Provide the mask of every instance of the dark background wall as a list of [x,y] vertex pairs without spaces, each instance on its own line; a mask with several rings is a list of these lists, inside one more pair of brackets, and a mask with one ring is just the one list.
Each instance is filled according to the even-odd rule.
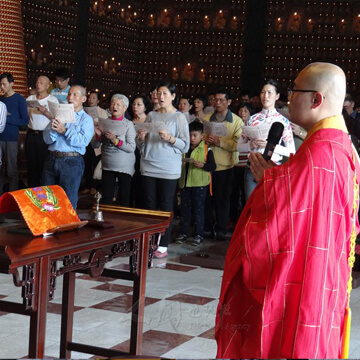
[[98,89],[106,94],[113,90],[119,90],[128,95],[140,92],[148,93],[151,85],[165,78],[170,78],[177,84],[179,93],[186,94],[206,93],[210,89],[220,86],[229,87],[238,99],[241,89],[258,90],[263,79],[272,77],[280,81],[284,90],[289,86],[301,68],[312,61],[329,61],[341,66],[347,74],[349,90],[358,97],[360,89],[359,70],[360,22],[360,1],[315,1],[293,0],[274,1],[258,0],[174,0],[170,3],[162,0],[137,0],[133,1],[95,0],[22,0],[29,87],[34,86],[37,75],[44,73],[51,76],[57,67],[68,67],[73,72],[73,82],[83,83],[89,89]]

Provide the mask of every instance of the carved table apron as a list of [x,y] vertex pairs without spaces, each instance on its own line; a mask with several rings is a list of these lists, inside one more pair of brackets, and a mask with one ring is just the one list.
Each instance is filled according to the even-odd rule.
[[[48,301],[53,298],[56,287],[56,277],[64,275],[61,325],[60,358],[71,358],[71,350],[107,357],[118,356],[127,353],[72,342],[73,318],[76,272],[86,272],[93,277],[97,277],[101,275],[118,279],[124,279],[133,281],[133,300],[130,339],[130,355],[138,355],[141,351],[146,279],[146,269],[151,266],[153,252],[156,246],[158,233],[163,233],[168,226],[172,217],[172,213],[107,206],[101,206],[105,220],[111,222],[115,227],[100,229],[87,226],[77,230],[58,234],[45,238],[19,234],[9,233],[7,227],[0,228],[0,272],[12,274],[15,286],[21,287],[23,304],[0,300],[0,311],[21,314],[30,316],[29,352],[29,358],[44,358],[46,327],[46,317]],[[130,271],[126,271],[104,268],[105,264],[120,256],[129,256]],[[22,267],[22,276],[18,273]]]

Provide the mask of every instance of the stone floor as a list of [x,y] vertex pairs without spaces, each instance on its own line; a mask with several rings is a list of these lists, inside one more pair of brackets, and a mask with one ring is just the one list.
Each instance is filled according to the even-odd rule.
[[[194,246],[183,244],[170,244],[169,249],[169,256],[165,259],[154,260],[152,268],[147,273],[146,300],[143,345],[143,355],[182,359],[191,358],[209,359],[216,357],[216,344],[214,338],[214,321],[223,271],[184,265],[179,262],[179,256],[194,250]],[[76,282],[76,291],[73,340],[79,342],[115,349],[128,350],[129,342],[131,296],[131,284],[127,281],[110,279],[101,277],[95,280],[85,275],[78,274]],[[0,313],[0,358],[19,358],[26,357],[28,350],[29,319],[25,316],[13,314]],[[60,306],[62,290],[62,277],[58,281],[54,300],[49,304],[45,353],[46,357],[59,357],[60,317]],[[351,299],[353,315],[350,358],[360,358],[360,288],[353,290]],[[21,291],[13,285],[11,276],[0,274],[0,297],[9,301],[21,302]],[[128,260],[124,258],[117,258],[108,267],[126,269]],[[87,354],[72,352],[72,358],[89,358]],[[215,243],[207,242],[207,246]]]

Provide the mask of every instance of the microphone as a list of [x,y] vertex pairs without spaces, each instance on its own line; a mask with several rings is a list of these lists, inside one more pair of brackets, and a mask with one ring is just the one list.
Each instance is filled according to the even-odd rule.
[[268,136],[267,140],[267,144],[265,148],[264,152],[262,156],[267,161],[271,159],[274,150],[276,146],[279,142],[282,136],[283,130],[284,130],[284,126],[282,123],[278,122],[274,122],[271,126]]

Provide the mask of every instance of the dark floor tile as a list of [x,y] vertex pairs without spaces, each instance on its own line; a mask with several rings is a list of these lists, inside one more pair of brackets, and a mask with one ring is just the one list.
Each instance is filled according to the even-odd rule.
[[[9,313],[0,311],[0,316],[2,316],[7,314]],[[8,296],[4,295],[0,295],[0,299],[6,298]]]
[[100,276],[96,278],[91,277],[88,275],[80,275],[76,277],[76,279],[80,279],[92,281],[107,282],[117,280],[114,278]]
[[156,265],[156,268],[179,271],[184,272],[188,272],[198,268],[197,267],[187,266],[175,264],[169,263],[164,263]]
[[[48,303],[47,312],[55,314],[61,315],[61,306],[63,305],[56,303],[50,302]],[[83,309],[83,307],[75,306],[74,307],[74,312],[78,311],[79,310]]]
[[203,333],[199,335],[198,336],[198,337],[214,340],[215,338],[215,327],[212,328]]
[[109,283],[105,283],[98,286],[91,288],[94,290],[101,290],[115,292],[128,293],[133,291],[133,287],[131,286],[121,285]]
[[[174,348],[192,339],[194,337],[175,333],[171,333],[153,330],[149,330],[143,334],[141,354],[148,356],[154,356],[158,357],[164,354]],[[111,348],[120,351],[129,351],[130,344],[130,340],[126,341]]]
[[198,305],[204,305],[214,300],[214,298],[212,298],[197,296],[186,294],[180,293],[173,296],[166,298],[166,300],[170,300],[180,302],[193,304]]
[[[124,313],[128,313],[131,312],[132,302],[132,295],[124,295],[117,297],[95,305],[91,306],[91,308],[95,308],[105,310]],[[146,297],[145,300],[145,306],[150,305],[159,301],[161,300],[159,299],[158,299]]]

